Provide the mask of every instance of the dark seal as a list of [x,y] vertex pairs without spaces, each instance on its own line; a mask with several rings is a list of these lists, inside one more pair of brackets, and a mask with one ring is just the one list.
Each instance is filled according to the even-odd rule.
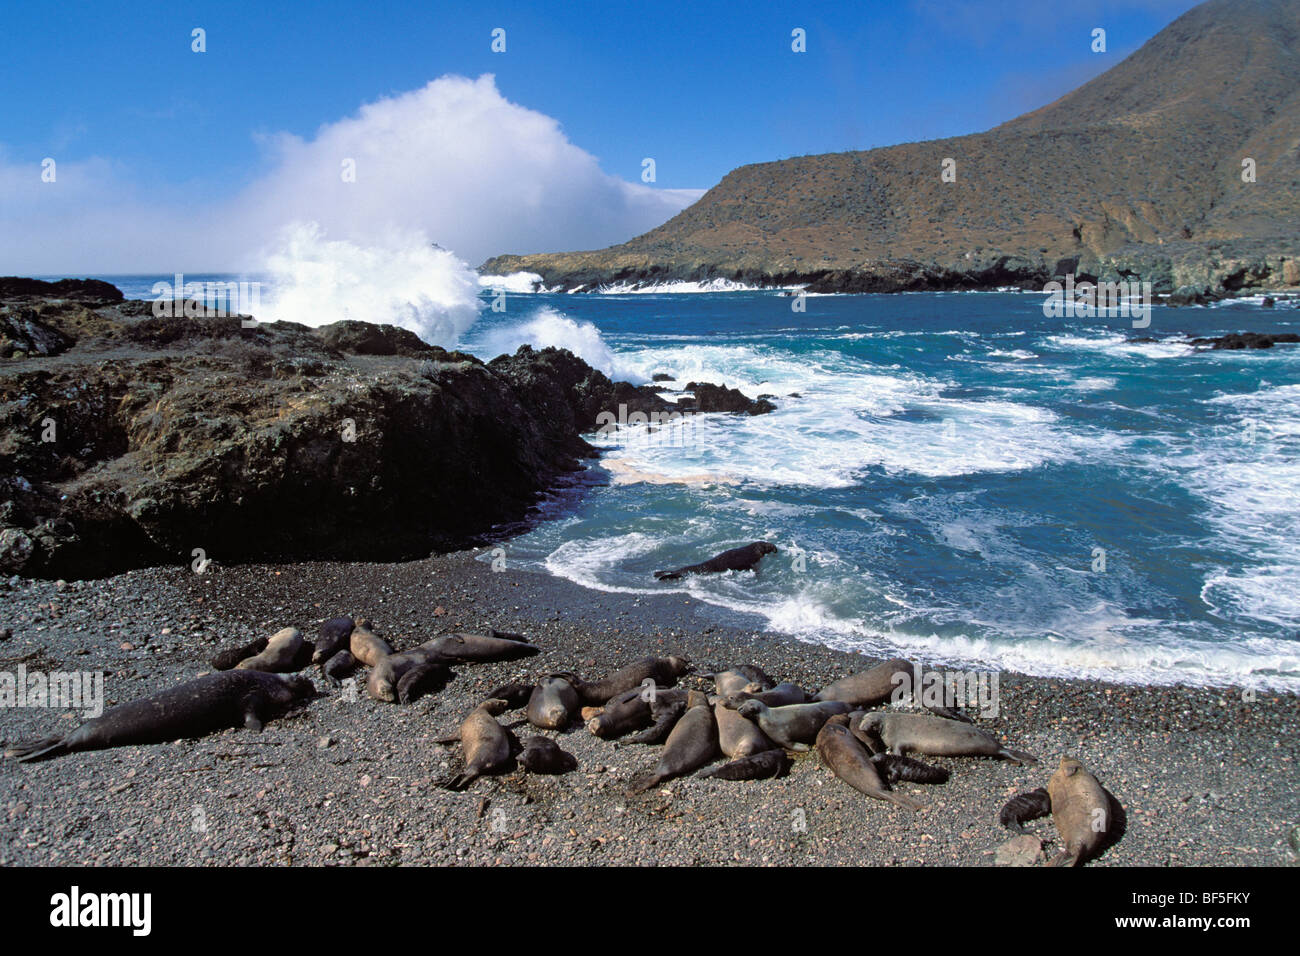
[[656,571],[653,576],[659,580],[676,580],[688,574],[718,573],[728,571],[750,570],[755,568],[764,555],[777,552],[777,548],[769,542],[761,541],[725,551],[704,562],[670,571]]

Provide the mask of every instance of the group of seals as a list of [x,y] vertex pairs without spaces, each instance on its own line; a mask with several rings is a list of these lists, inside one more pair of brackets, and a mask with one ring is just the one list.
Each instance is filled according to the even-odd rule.
[[725,551],[701,563],[690,565],[674,570],[653,572],[656,580],[677,580],[688,574],[718,573],[728,571],[752,570],[756,567],[764,555],[777,552],[776,546],[764,540]]

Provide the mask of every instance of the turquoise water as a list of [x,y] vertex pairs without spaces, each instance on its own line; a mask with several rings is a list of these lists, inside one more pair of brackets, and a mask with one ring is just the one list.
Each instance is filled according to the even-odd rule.
[[[1128,343],[1130,336],[1298,329],[1300,312],[1242,303],[1207,309],[1153,309],[1150,329],[1133,330],[1130,319],[1047,319],[1035,294],[953,294],[808,297],[806,314],[793,313],[789,297],[756,293],[598,296],[508,295],[506,314],[485,313],[466,341],[485,355],[526,339],[584,348],[620,376],[644,381],[657,372],[737,386],[750,395],[776,394],[778,411],[763,417],[710,416],[678,428],[642,429],[595,441],[609,450],[588,479],[605,483],[556,496],[546,506],[547,521],[508,544],[508,558],[602,590],[655,593],[674,588],[714,604],[761,614],[773,630],[823,644],[1051,675],[1093,676],[1116,680],[1300,687],[1300,348],[1199,354],[1173,343]],[[659,584],[650,575],[759,538],[779,545],[757,576],[744,573]]]
[[[771,629],[796,639],[947,663],[1126,681],[1300,687],[1300,348],[1196,354],[1178,343],[1130,343],[1131,336],[1300,330],[1300,311],[1241,302],[1207,309],[1153,309],[1150,329],[1134,330],[1128,318],[1048,319],[1038,296],[1009,293],[809,297],[801,315],[779,294],[507,295],[505,313],[491,312],[485,291],[481,316],[461,344],[486,358],[528,342],[565,345],[616,377],[647,382],[654,373],[718,382],[777,397],[778,411],[762,417],[711,416],[652,432],[642,427],[592,439],[608,451],[580,482],[544,501],[533,529],[507,543],[508,561],[601,589],[637,593],[685,592],[709,603],[763,616]],[[779,545],[759,571],[657,583],[650,575],[759,538]],[[154,277],[111,278],[131,296],[148,297]]]

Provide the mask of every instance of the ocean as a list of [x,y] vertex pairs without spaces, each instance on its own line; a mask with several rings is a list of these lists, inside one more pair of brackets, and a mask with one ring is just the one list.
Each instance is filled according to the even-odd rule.
[[[1040,294],[936,293],[807,297],[799,314],[789,297],[770,291],[597,295],[505,294],[503,312],[491,311],[492,291],[483,290],[479,318],[461,335],[461,347],[487,358],[523,343],[565,345],[615,377],[643,382],[664,373],[672,389],[700,379],[772,396],[778,410],[758,417],[715,415],[591,438],[606,454],[586,472],[545,499],[528,530],[503,542],[508,564],[550,573],[595,589],[646,594],[680,591],[713,605],[762,617],[770,631],[798,640],[951,666],[1140,683],[1178,683],[1300,690],[1300,347],[1199,353],[1176,342],[1132,342],[1133,336],[1208,335],[1236,331],[1300,331],[1300,311],[1243,301],[1208,308],[1152,309],[1150,328],[1134,330],[1129,318],[1046,318]],[[651,575],[760,538],[779,546],[756,573],[732,573],[659,583]],[[148,297],[154,277],[107,277],[133,296]]]

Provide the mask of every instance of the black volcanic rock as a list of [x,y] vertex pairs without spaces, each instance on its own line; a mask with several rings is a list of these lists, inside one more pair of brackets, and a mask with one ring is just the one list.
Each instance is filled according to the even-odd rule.
[[737,389],[708,383],[691,382],[687,384],[686,390],[694,393],[694,401],[684,400],[677,405],[680,409],[704,413],[719,412],[740,413],[751,415],[765,414],[774,410],[775,406],[765,398],[750,399]]
[[1243,332],[1241,333],[1231,333],[1223,336],[1195,338],[1190,341],[1192,345],[1208,347],[1212,350],[1268,349],[1279,343],[1300,343],[1300,333],[1265,333]]
[[85,305],[102,305],[124,302],[124,296],[118,288],[104,281],[87,279],[65,279],[51,282],[29,278],[11,277],[0,277],[0,301],[27,297],[65,300]]
[[237,318],[158,318],[138,303],[118,302],[93,308],[68,298],[33,299],[30,286],[17,282],[18,298],[0,299],[0,327],[55,345],[17,350],[0,365],[0,571],[68,578],[101,575],[152,564],[190,565],[195,548],[219,563],[258,560],[399,560],[470,545],[498,525],[521,521],[543,491],[597,452],[584,438],[606,413],[674,410],[652,387],[613,381],[565,350],[524,348],[490,362],[427,345],[399,328],[342,323],[315,329],[292,323],[260,323],[245,330]]

